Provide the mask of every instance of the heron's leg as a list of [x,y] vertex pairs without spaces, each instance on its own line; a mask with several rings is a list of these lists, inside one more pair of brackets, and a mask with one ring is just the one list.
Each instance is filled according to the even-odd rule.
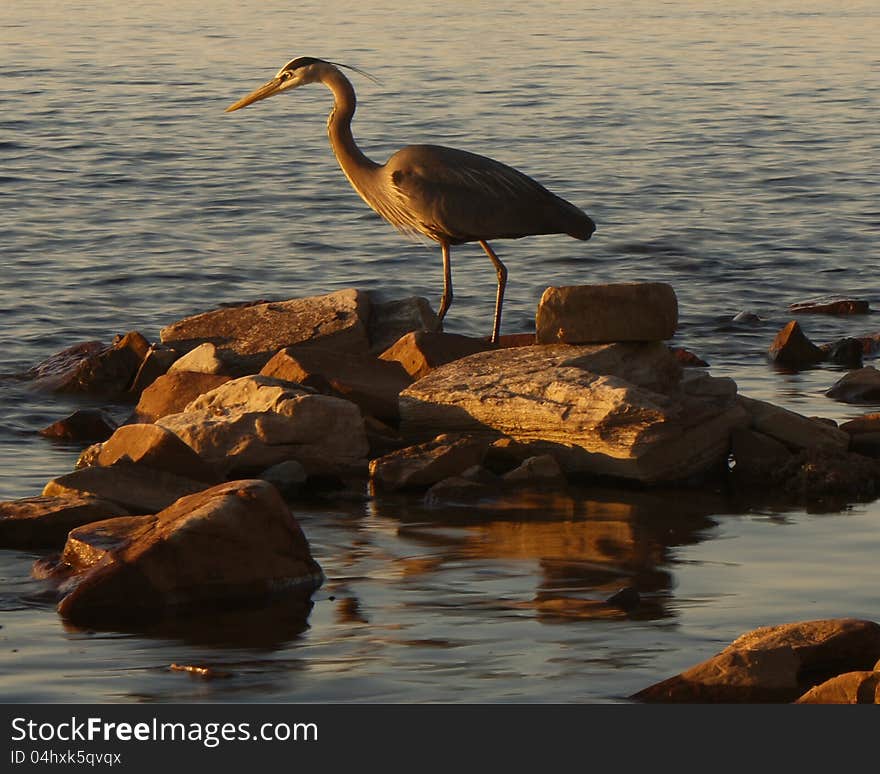
[[491,340],[493,343],[497,342],[499,334],[501,322],[502,307],[507,278],[507,269],[486,241],[480,239],[480,244],[489,257],[495,267],[498,283],[492,335]]
[[442,331],[442,322],[453,300],[453,292],[451,276],[450,247],[448,242],[442,240],[441,245],[443,261],[444,283],[444,288],[437,317],[439,325],[437,329]]

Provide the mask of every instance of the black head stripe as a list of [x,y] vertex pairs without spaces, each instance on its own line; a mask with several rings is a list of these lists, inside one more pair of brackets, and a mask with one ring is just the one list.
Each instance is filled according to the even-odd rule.
[[298,57],[287,63],[282,69],[290,71],[323,61],[320,59],[312,57]]

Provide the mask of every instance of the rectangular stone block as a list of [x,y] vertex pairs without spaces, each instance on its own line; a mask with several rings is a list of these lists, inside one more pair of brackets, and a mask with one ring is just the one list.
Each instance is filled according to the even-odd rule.
[[676,330],[678,315],[677,297],[671,286],[665,283],[619,283],[613,284],[547,287],[539,303],[536,318],[536,339],[538,344],[563,343],[579,344],[636,341],[663,341],[671,338]]

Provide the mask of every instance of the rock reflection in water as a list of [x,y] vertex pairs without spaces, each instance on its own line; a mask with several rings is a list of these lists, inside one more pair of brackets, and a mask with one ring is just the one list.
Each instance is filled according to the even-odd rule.
[[[717,522],[709,515],[730,512],[730,504],[712,493],[688,491],[638,491],[572,488],[568,493],[529,492],[506,496],[468,508],[426,509],[398,500],[376,500],[373,511],[379,516],[400,520],[399,535],[432,547],[433,560],[404,560],[406,576],[435,573],[448,564],[530,561],[536,562],[541,574],[532,600],[498,600],[502,608],[532,610],[540,621],[549,623],[574,619],[621,618],[656,619],[672,616],[669,606],[675,582],[670,548],[702,542]],[[640,595],[642,603],[630,611],[606,601],[622,587],[630,587]]]
[[[220,607],[165,616],[115,622],[112,626],[102,627],[101,631],[115,631],[120,633],[179,641],[183,644],[219,648],[245,648],[264,651],[280,650],[299,638],[308,628],[308,618],[313,606],[311,599],[299,593],[292,593],[248,606],[239,606],[225,609]],[[69,633],[81,634],[97,630],[78,627],[63,620],[64,629]]]

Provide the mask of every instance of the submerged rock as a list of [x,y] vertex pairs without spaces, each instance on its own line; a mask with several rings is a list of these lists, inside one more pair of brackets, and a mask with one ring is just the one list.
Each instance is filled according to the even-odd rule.
[[129,398],[129,390],[142,363],[150,349],[150,344],[139,332],[133,331],[116,338],[110,347],[96,347],[94,342],[72,347],[34,367],[29,373],[38,388],[59,392],[86,394],[121,399]]
[[844,618],[802,622],[762,627],[742,635],[714,657],[635,694],[633,698],[647,702],[792,702],[812,686],[840,673],[870,668],[880,656],[880,625],[871,621]]
[[820,347],[827,362],[853,369],[861,368],[863,364],[863,344],[859,339],[851,338],[845,338]]
[[439,432],[472,434],[491,442],[505,436],[529,447],[528,456],[547,453],[555,457],[566,473],[583,473],[651,483],[683,481],[723,464],[728,452],[731,429],[748,423],[746,412],[736,403],[736,384],[695,371],[684,372],[667,347],[659,342],[581,346],[559,345],[527,347],[478,353],[436,369],[401,393],[401,433],[415,439]]
[[92,495],[77,493],[32,497],[0,503],[0,548],[13,548],[57,547],[63,545],[70,531],[79,526],[111,517],[128,514],[128,510],[118,504]]
[[162,343],[173,343],[184,350],[208,342],[242,355],[266,354],[266,359],[282,348],[307,341],[317,343],[326,348],[347,352],[367,352],[369,348],[368,322],[369,316],[369,300],[367,295],[355,289],[347,289],[320,296],[218,309],[181,320],[162,329],[160,334]]
[[880,457],[880,413],[870,413],[842,424],[841,429],[849,434],[851,439],[850,449],[857,453],[873,457]]
[[536,316],[536,341],[540,344],[564,342],[572,344],[639,341],[660,341],[672,338],[676,329],[678,318],[678,307],[675,292],[667,283],[620,283],[615,284],[550,287],[545,290],[539,303]]
[[880,494],[880,461],[860,454],[814,449],[800,452],[774,473],[773,480],[780,489],[804,502],[826,498],[869,500]]
[[70,590],[58,605],[59,614],[75,623],[93,625],[128,619],[213,607],[229,608],[293,589],[307,593],[320,585],[323,575],[297,522],[275,488],[265,481],[244,480],[226,483],[181,499],[155,516],[151,524],[140,525],[137,534],[118,547],[97,556],[98,560],[66,585]]
[[78,409],[70,415],[53,423],[40,431],[40,435],[50,438],[90,443],[104,441],[111,436],[117,427],[117,423],[107,412],[100,409]]
[[872,365],[849,372],[836,382],[825,394],[829,397],[842,402],[851,403],[880,403],[880,371]]
[[828,296],[795,303],[789,305],[788,310],[795,313],[831,314],[835,315],[866,314],[870,312],[869,302],[862,300],[839,296]]

